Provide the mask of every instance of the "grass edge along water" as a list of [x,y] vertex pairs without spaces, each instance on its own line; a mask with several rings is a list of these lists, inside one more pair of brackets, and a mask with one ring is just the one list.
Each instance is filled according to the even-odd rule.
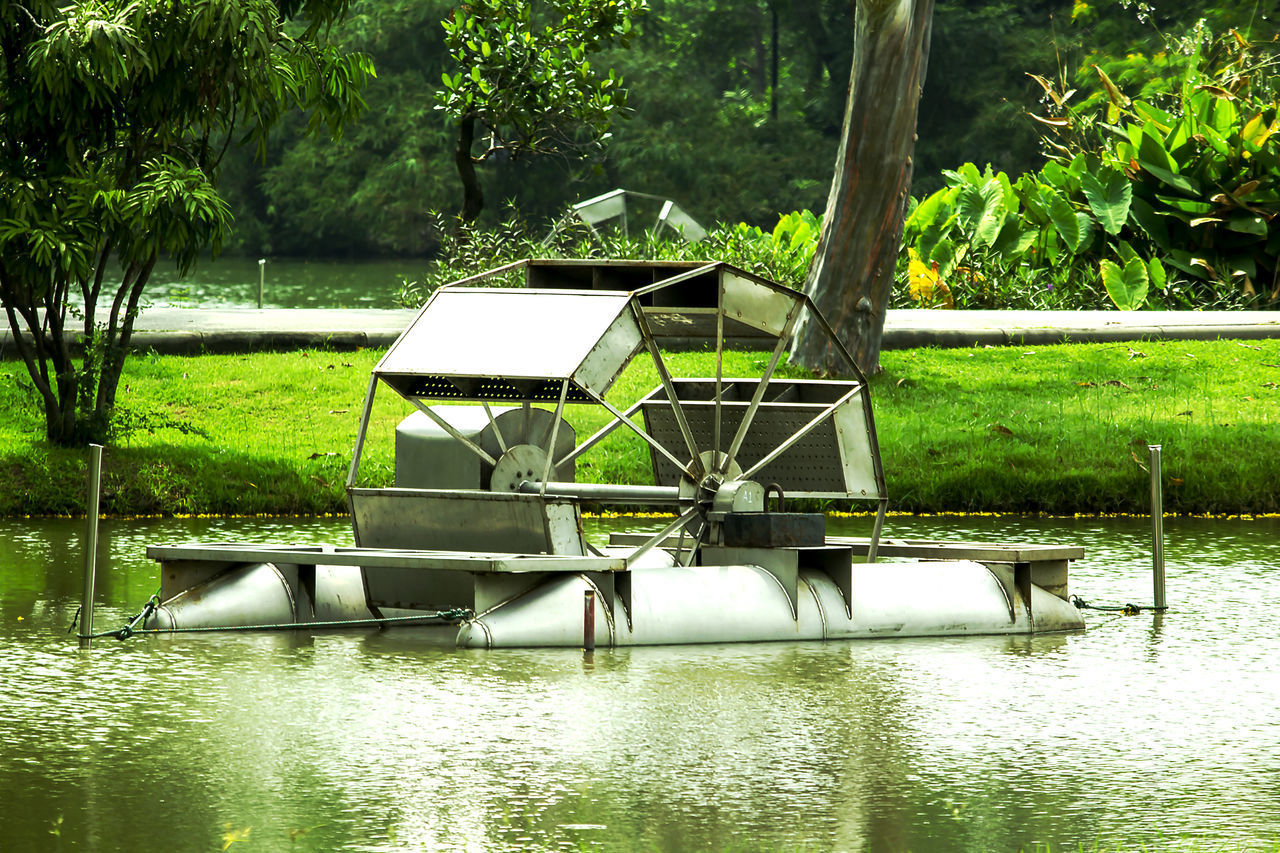
[[[1151,341],[1131,345],[1075,344],[1027,348],[911,349],[882,353],[883,372],[870,380],[892,511],[909,513],[982,512],[1073,515],[1144,514],[1149,507],[1146,444],[1163,445],[1165,510],[1172,515],[1248,516],[1280,513],[1280,422],[1280,341]],[[107,515],[320,515],[345,513],[344,485],[366,381],[379,351],[310,351],[185,357],[150,355],[131,359],[126,368],[114,440],[106,452],[102,509]],[[0,475],[11,486],[0,493],[0,516],[83,515],[86,462],[84,451],[51,446],[42,437],[42,417],[21,363],[7,360],[0,365]],[[649,454],[638,440],[618,432],[583,458],[583,478],[620,483],[648,482]],[[373,485],[391,484],[395,424],[412,410],[392,394],[380,394],[375,404],[361,480]],[[623,373],[609,397],[623,407],[659,384],[651,363],[639,361]],[[714,375],[711,353],[686,353],[669,356],[677,376]],[[726,358],[725,375],[749,374],[768,358],[766,353],[734,352]],[[584,438],[607,417],[592,407],[570,407],[567,416]],[[841,512],[862,508],[821,503],[813,508]],[[779,376],[805,375],[784,365]]]

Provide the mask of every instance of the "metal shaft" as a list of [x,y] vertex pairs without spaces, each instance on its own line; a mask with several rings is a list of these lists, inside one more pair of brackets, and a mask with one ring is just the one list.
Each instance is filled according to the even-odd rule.
[[[621,485],[551,481],[544,483],[546,497],[571,498],[581,500],[593,500],[616,503],[659,504],[666,505],[681,503],[678,487],[656,486]],[[520,484],[518,491],[525,494],[539,494],[540,484],[526,481]]]
[[1162,445],[1149,445],[1151,502],[1154,607],[1159,610],[1166,609],[1165,579],[1163,540],[1163,511],[1161,457]]
[[103,449],[101,445],[91,444],[87,487],[88,491],[84,553],[84,572],[81,609],[80,646],[88,649],[91,641],[87,638],[93,634],[93,614],[96,573],[96,557],[98,538],[98,528],[102,456]]

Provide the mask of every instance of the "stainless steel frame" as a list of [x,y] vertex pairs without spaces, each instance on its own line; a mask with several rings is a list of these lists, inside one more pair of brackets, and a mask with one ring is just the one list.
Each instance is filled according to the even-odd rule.
[[[549,446],[535,494],[614,503],[676,505],[682,509],[672,531],[696,524],[687,558],[691,562],[708,538],[707,498],[729,480],[749,479],[795,448],[814,430],[851,404],[861,407],[864,438],[820,463],[840,466],[849,452],[859,454],[874,483],[822,492],[821,497],[880,501],[869,552],[874,560],[887,499],[866,382],[851,356],[805,294],[719,262],[666,269],[659,279],[624,292],[600,285],[624,276],[634,280],[647,270],[637,262],[616,265],[619,275],[596,275],[596,267],[566,261],[566,278],[575,286],[534,289],[482,288],[484,280],[521,268],[515,263],[440,289],[374,370],[374,382],[384,381],[491,466],[499,461],[449,426],[426,402],[475,401],[488,408],[490,402],[552,403],[557,407],[550,429],[553,442],[568,402],[593,402],[609,412],[613,420],[557,462]],[[777,442],[773,450],[736,475],[747,435],[751,434],[791,335],[805,310],[815,316],[834,349],[844,356],[851,378],[843,395]],[[672,492],[585,484],[573,489],[551,481],[551,469],[576,458],[622,425],[648,443],[656,463],[673,465],[684,485]],[[713,313],[716,368],[711,434],[701,439],[692,425],[663,354],[655,320],[669,328]],[[728,323],[774,338],[771,354],[725,451],[722,447],[725,418],[723,359]],[[661,385],[647,400],[661,393],[675,424],[678,440],[674,447],[632,419],[639,404],[623,412],[606,398],[609,387],[641,348],[649,353]],[[370,389],[347,488],[354,488],[373,395]],[[553,279],[554,262],[523,261],[527,278],[536,269],[543,284]],[[592,289],[580,289],[589,278]],[[526,483],[516,490],[533,491]]]
[[[162,563],[167,591],[186,596],[180,607],[164,610],[170,626],[206,620],[253,624],[401,611],[471,611],[456,639],[460,645],[638,644],[954,633],[1017,633],[1080,627],[1078,615],[1066,601],[1069,549],[881,542],[887,497],[867,382],[847,350],[805,294],[725,264],[530,261],[509,265],[440,289],[376,366],[368,386],[346,484],[357,548],[244,545],[156,546],[147,552]],[[385,383],[419,410],[397,426],[395,488],[361,488],[360,466],[378,384]],[[580,482],[577,459],[622,426],[649,445],[652,485]],[[766,496],[775,485],[793,497],[877,502],[874,525],[865,541],[824,536],[820,517],[766,510]],[[848,365],[844,379],[802,380],[775,377],[785,348],[806,311]],[[603,550],[587,542],[582,525],[582,502],[670,508],[676,514],[659,532],[618,536]],[[676,378],[667,364],[665,342],[698,337],[714,344],[715,372],[711,379]],[[643,349],[655,367],[659,385],[624,412],[607,398],[614,381]],[[724,377],[724,352],[734,340],[772,351],[759,377]],[[611,421],[578,445],[567,405],[593,403],[609,413]],[[482,287],[486,280],[522,271],[538,288]],[[915,562],[874,567],[856,561],[911,552]],[[584,593],[597,600],[602,618],[582,625]]]

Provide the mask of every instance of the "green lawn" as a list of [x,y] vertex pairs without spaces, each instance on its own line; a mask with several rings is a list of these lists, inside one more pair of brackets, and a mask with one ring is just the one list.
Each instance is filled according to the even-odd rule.
[[[965,511],[1072,513],[1145,512],[1148,506],[1147,443],[1163,444],[1166,510],[1179,513],[1258,514],[1280,512],[1280,340],[1255,343],[1220,341],[941,350],[921,349],[883,353],[884,372],[871,381],[892,509],[912,512]],[[379,352],[314,352],[196,357],[139,356],[130,360],[121,386],[122,430],[105,455],[103,511],[112,514],[308,514],[344,512],[344,483],[370,371]],[[0,515],[76,514],[83,511],[86,452],[51,447],[42,440],[42,416],[21,362],[0,363]],[[621,430],[583,459],[578,479],[604,482],[648,482],[648,454],[639,439]],[[386,485],[392,477],[394,425],[413,409],[384,386],[378,393],[362,467],[362,485]],[[650,360],[641,356],[614,386],[610,401],[623,408],[658,383]],[[670,356],[676,375],[712,375],[715,363],[706,353]],[[568,411],[581,439],[609,417],[596,407],[573,406]],[[727,358],[726,375],[757,375],[768,355],[740,352]]]

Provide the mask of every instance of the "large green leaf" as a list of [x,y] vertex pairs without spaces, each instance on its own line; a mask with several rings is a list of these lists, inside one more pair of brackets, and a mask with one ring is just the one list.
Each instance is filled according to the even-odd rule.
[[1015,259],[1020,258],[1034,243],[1039,233],[1039,229],[1017,217],[1007,217],[997,237],[991,248],[1006,258]]
[[1069,176],[1064,168],[1057,162],[1051,160],[1044,165],[1041,170],[1041,174],[1047,184],[1052,187],[1060,189],[1067,189],[1069,182]]
[[1194,277],[1206,280],[1216,280],[1217,276],[1213,273],[1212,268],[1204,258],[1194,255],[1190,252],[1176,248],[1168,250],[1164,259],[1166,263]]
[[1002,171],[996,174],[995,178],[999,183],[1002,190],[1005,212],[1006,214],[1016,216],[1018,212],[1019,204],[1018,197],[1007,174]]
[[1215,205],[1207,201],[1164,195],[1157,195],[1155,199],[1171,209],[1201,216],[1210,214],[1216,209]]
[[975,164],[971,162],[966,162],[954,173],[965,183],[976,186],[984,182]]
[[1079,236],[1078,242],[1073,248],[1074,252],[1079,253],[1087,250],[1093,241],[1095,221],[1089,213],[1082,211],[1077,211],[1075,214]]
[[[1013,186],[1014,191],[1021,205],[1021,211],[1022,215],[1032,220],[1038,225],[1042,226],[1050,223],[1048,213],[1040,197],[1040,189],[1041,185],[1030,172],[1021,176]],[[1015,215],[1020,211],[1014,210]]]
[[935,192],[917,204],[915,208],[905,221],[905,228],[909,230],[916,229],[923,232],[940,224],[940,220],[945,219],[951,205],[949,197],[955,192],[952,188],[944,188]]
[[958,262],[958,253],[954,244],[948,240],[940,240],[932,250],[929,260],[939,265],[939,274],[944,280],[952,274]]
[[1138,161],[1140,167],[1169,186],[1187,193],[1198,195],[1201,191],[1199,185],[1183,175],[1177,173],[1140,157]]
[[943,223],[936,227],[930,228],[921,233],[916,245],[917,250],[924,260],[938,260],[935,247],[944,242],[947,235],[957,220],[957,214],[951,213]]
[[1153,207],[1144,199],[1136,197],[1131,200],[1130,211],[1130,220],[1158,247],[1167,251],[1171,246],[1167,223],[1163,217],[1157,214]]
[[1210,126],[1201,124],[1199,127],[1199,137],[1203,139],[1213,150],[1216,153],[1222,157],[1229,157],[1236,156],[1239,152],[1233,152],[1231,145],[1223,135],[1219,133]]
[[1177,165],[1170,154],[1160,133],[1154,125],[1143,125],[1138,144],[1138,153],[1139,159],[1170,172],[1177,171]]
[[1171,114],[1144,101],[1134,101],[1132,107],[1134,112],[1147,123],[1152,123],[1161,131],[1167,133],[1176,121]]
[[1073,253],[1081,241],[1080,224],[1070,203],[1062,196],[1055,192],[1051,188],[1043,187],[1041,196],[1050,217],[1066,248]]
[[1224,136],[1228,136],[1239,120],[1239,112],[1233,102],[1225,98],[1215,98],[1212,114],[1211,123],[1212,127]]
[[1118,235],[1127,220],[1132,199],[1132,188],[1128,179],[1119,171],[1108,169],[1099,174],[1085,173],[1081,178],[1082,188],[1092,212],[1107,233],[1113,235]]
[[1163,266],[1158,258],[1152,257],[1148,263],[1148,267],[1149,279],[1151,286],[1158,290],[1162,290],[1165,286],[1167,279],[1167,274]]
[[1101,276],[1108,295],[1120,310],[1136,310],[1145,303],[1149,288],[1149,280],[1147,266],[1138,258],[1134,258],[1125,264],[1122,268],[1112,261],[1104,259],[1100,263]]
[[999,182],[993,178],[978,186],[967,184],[962,188],[958,198],[958,210],[961,221],[973,229],[975,237],[981,245],[991,246],[998,236],[1005,217],[1004,192]]
[[1268,234],[1268,221],[1260,216],[1246,215],[1248,216],[1235,216],[1229,219],[1226,224],[1227,228],[1240,233],[1264,237]]

